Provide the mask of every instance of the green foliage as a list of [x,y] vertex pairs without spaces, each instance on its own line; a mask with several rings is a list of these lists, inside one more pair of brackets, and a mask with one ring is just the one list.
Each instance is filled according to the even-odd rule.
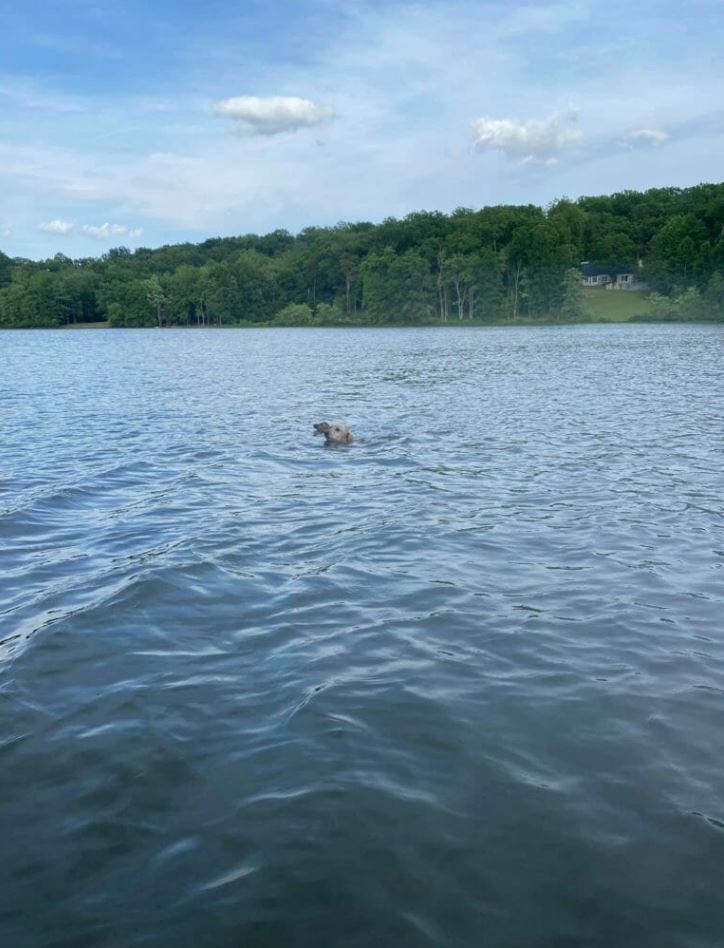
[[563,287],[560,311],[560,315],[564,320],[572,322],[585,318],[585,307],[584,290],[581,282],[579,270],[572,268],[566,272],[563,281]]
[[421,254],[411,250],[399,254],[389,247],[382,251],[370,254],[362,265],[363,304],[366,317],[373,323],[419,322],[431,318],[434,310],[434,283],[429,266]]
[[70,266],[62,268],[34,269],[33,265],[13,267],[10,281],[0,293],[0,326],[37,327],[63,325],[97,320],[97,277],[93,273],[77,269],[69,262]]
[[712,318],[711,310],[696,287],[690,287],[680,290],[670,297],[657,293],[653,293],[650,298],[651,310],[650,318],[665,321],[679,321],[683,320],[690,321]]
[[111,281],[102,283],[99,288],[97,296],[100,312],[109,322],[112,327],[141,327],[154,325],[156,320],[148,299],[149,288],[145,279],[131,279],[123,280],[116,277]]
[[0,289],[1,289],[9,284],[11,280],[12,266],[12,260],[0,251]]
[[582,259],[604,266],[644,264],[644,277],[656,293],[652,309],[665,319],[724,318],[724,184],[683,189],[667,188],[557,201],[545,209],[530,205],[456,209],[452,214],[422,211],[375,225],[365,222],[306,228],[295,237],[282,229],[263,236],[251,234],[148,249],[114,248],[98,259],[72,260],[60,254],[41,262],[9,258],[0,252],[0,327],[83,325],[105,320],[111,325],[128,327],[162,325],[218,326],[269,322],[299,325],[448,322],[552,319],[615,318],[645,314],[641,299],[605,293],[595,300],[581,294],[577,272]]
[[316,323],[320,325],[338,325],[343,324],[346,320],[346,316],[342,309],[336,305],[323,302],[318,304],[315,316]]
[[705,306],[707,311],[708,318],[724,319],[724,272],[720,271],[715,271],[709,280],[704,297]]
[[164,311],[167,300],[165,292],[158,275],[155,274],[143,281],[147,301],[155,317],[159,327],[163,326],[163,319]]
[[286,326],[306,326],[313,325],[314,321],[314,314],[310,306],[305,303],[291,303],[286,306],[274,317],[273,322],[276,324]]
[[671,216],[650,241],[647,269],[648,279],[660,290],[668,294],[676,287],[682,285],[692,285],[700,279],[705,270],[710,247],[706,240],[706,229],[704,223],[693,214]]

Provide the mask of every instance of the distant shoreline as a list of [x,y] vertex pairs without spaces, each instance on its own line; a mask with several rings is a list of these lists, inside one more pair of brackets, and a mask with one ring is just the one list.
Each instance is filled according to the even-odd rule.
[[108,323],[68,324],[61,326],[10,326],[0,327],[0,332],[35,331],[115,330],[132,331],[171,330],[192,331],[205,330],[302,329],[306,330],[331,329],[445,329],[456,330],[468,328],[519,328],[615,325],[724,325],[722,318],[702,319],[669,319],[651,315],[622,319],[539,320],[523,319],[513,321],[475,321],[419,322],[351,323],[322,323],[310,325],[299,325],[275,323],[246,323],[202,326],[173,324],[166,326],[113,327]]
[[583,311],[564,318],[553,313],[546,315],[520,315],[515,319],[501,317],[486,319],[458,318],[457,314],[452,314],[444,321],[437,316],[420,319],[378,320],[367,318],[364,311],[348,316],[338,313],[330,313],[321,307],[316,319],[306,307],[306,319],[285,318],[283,312],[271,319],[259,319],[235,322],[227,321],[220,327],[210,319],[205,326],[196,323],[171,321],[159,327],[155,325],[123,325],[111,320],[65,323],[59,326],[37,326],[5,325],[0,328],[52,329],[159,328],[350,328],[419,327],[436,326],[454,328],[465,326],[471,327],[538,326],[636,322],[645,321],[691,321],[679,316],[657,314],[648,294],[637,291],[614,292],[587,288],[582,290]]
[[299,329],[371,329],[394,328],[437,328],[456,329],[468,327],[485,328],[622,324],[663,323],[667,324],[700,322],[706,324],[724,322],[715,309],[710,320],[699,315],[694,320],[675,312],[664,314],[654,306],[649,294],[637,291],[613,292],[600,289],[583,289],[584,308],[581,315],[562,318],[553,314],[546,316],[521,316],[516,319],[459,319],[452,314],[445,322],[436,317],[418,320],[378,321],[365,319],[363,313],[348,317],[326,314],[316,320],[297,321],[279,316],[270,320],[253,320],[202,325],[173,322],[159,326],[151,325],[129,326],[115,325],[110,321],[103,321],[67,323],[60,326],[3,326],[2,329],[51,329],[55,330],[126,329],[268,329],[292,328]]

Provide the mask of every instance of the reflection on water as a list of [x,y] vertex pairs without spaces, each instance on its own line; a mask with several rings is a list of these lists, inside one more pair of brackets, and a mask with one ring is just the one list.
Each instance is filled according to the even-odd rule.
[[[724,697],[724,474],[724,335],[718,327],[599,326],[549,329],[23,332],[3,334],[0,373],[0,791],[0,944],[11,946],[406,946],[719,946],[724,922],[718,879],[724,851],[722,704]],[[324,450],[311,425],[322,418],[348,423],[360,439],[353,445]]]

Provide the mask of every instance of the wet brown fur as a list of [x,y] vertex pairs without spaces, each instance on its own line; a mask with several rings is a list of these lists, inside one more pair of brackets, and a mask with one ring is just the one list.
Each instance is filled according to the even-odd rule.
[[324,434],[326,443],[350,443],[354,441],[354,437],[348,426],[341,424],[330,424],[326,422],[321,422],[314,425],[315,434]]

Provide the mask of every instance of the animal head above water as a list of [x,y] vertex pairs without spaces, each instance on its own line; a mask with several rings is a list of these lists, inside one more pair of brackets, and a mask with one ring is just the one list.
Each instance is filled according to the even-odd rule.
[[348,426],[341,424],[330,424],[326,422],[322,422],[314,424],[315,434],[324,434],[326,443],[350,443],[354,441],[354,437]]

